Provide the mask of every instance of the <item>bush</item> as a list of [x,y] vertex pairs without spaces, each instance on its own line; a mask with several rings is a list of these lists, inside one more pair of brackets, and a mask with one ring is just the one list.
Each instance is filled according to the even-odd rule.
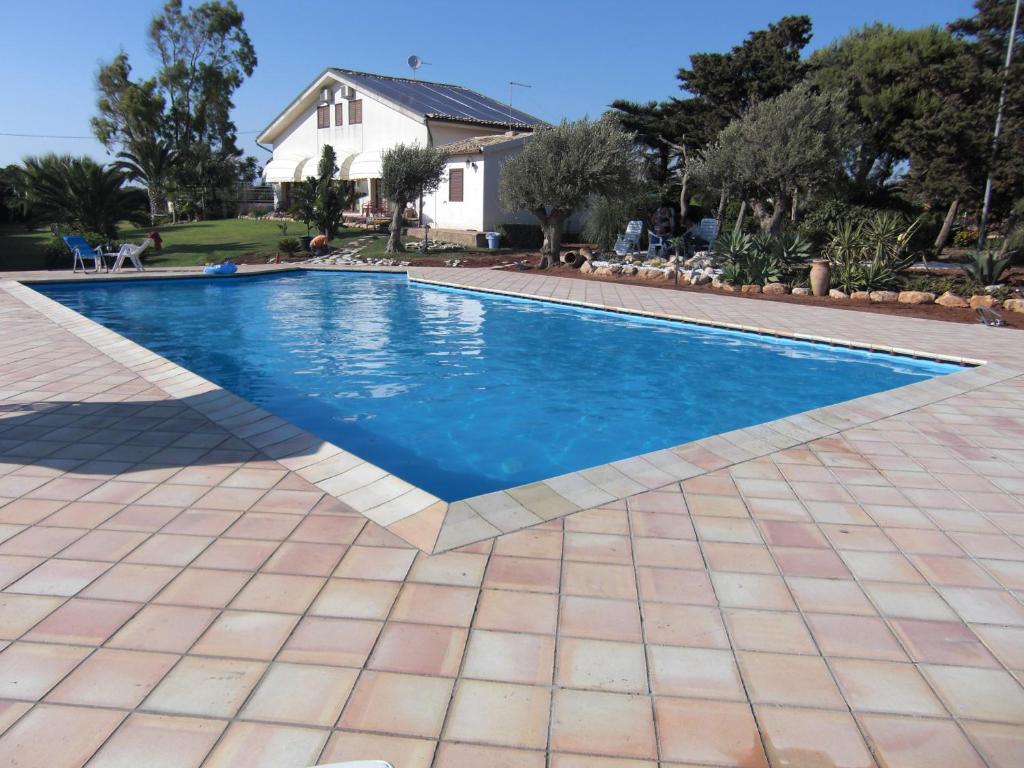
[[531,249],[539,249],[543,242],[543,233],[540,225],[507,223],[499,225],[497,231],[501,234],[502,244],[512,248]]
[[289,237],[281,239],[278,243],[278,249],[288,257],[292,256],[296,253],[301,250],[302,246],[301,242],[297,238]]
[[722,280],[732,284],[763,284],[798,279],[805,270],[805,261],[810,252],[810,244],[799,235],[787,234],[772,236],[764,234],[748,235],[740,233],[727,232],[719,236],[712,248],[714,255],[724,261]]
[[848,221],[852,222],[855,226],[861,224],[875,214],[875,210],[864,206],[856,205],[833,199],[824,202],[805,213],[798,227],[798,233],[806,240],[810,242],[812,248],[816,251],[820,251],[828,244],[835,229],[843,222]]
[[119,243],[103,234],[96,232],[83,232],[67,226],[57,226],[52,228],[54,232],[53,236],[47,241],[44,251],[46,269],[64,269],[72,267],[74,259],[72,253],[61,237],[74,234],[83,236],[90,245],[97,250],[102,246],[105,251],[114,250]]
[[953,246],[959,248],[971,248],[977,245],[979,232],[978,227],[968,226],[960,229],[953,235]]
[[625,231],[626,225],[636,212],[636,207],[631,201],[603,196],[599,196],[593,201],[583,232],[585,240],[596,245],[603,250],[610,250],[614,245],[619,234]]
[[907,254],[912,237],[919,227],[920,219],[908,224],[902,215],[888,211],[877,213],[865,220],[848,219],[839,223],[832,232],[824,253],[831,262],[831,285],[845,292],[885,290],[897,287],[900,281],[900,273],[910,264],[911,258]]

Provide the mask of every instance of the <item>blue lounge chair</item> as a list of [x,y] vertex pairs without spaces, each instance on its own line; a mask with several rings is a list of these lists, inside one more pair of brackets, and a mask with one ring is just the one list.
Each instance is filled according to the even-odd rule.
[[85,265],[85,260],[93,260],[93,271],[98,272],[101,265],[106,271],[107,267],[105,260],[105,255],[101,246],[98,251],[93,249],[81,235],[69,235],[62,238],[74,256],[73,272],[77,272],[80,264],[83,272],[88,271]]

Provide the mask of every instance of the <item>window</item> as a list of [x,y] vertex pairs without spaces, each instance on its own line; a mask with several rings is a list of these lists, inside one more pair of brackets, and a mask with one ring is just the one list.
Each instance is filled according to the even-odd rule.
[[349,102],[349,125],[360,124],[363,122],[362,117],[362,100],[353,100]]
[[335,104],[335,126],[342,126],[344,121],[343,120],[344,104],[340,102]]
[[464,173],[463,169],[451,169],[449,172],[449,202],[463,202],[464,186]]
[[317,128],[321,129],[330,127],[330,112],[329,105],[324,104],[317,107]]

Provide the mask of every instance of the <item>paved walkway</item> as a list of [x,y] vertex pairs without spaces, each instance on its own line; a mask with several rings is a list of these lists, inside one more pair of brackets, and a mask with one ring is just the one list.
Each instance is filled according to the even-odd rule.
[[125,352],[39,312],[0,283],[0,703],[0,765],[47,768],[143,765],[292,768],[346,759],[385,757],[397,767],[634,768],[697,766],[887,767],[1024,765],[1024,376],[1024,334],[1015,331],[487,270],[415,269],[425,279],[984,360],[970,388],[791,447],[753,457],[695,454],[704,474],[439,555],[427,555],[335,499],[265,452],[268,438],[245,421],[246,404],[198,384],[154,356],[124,364]]

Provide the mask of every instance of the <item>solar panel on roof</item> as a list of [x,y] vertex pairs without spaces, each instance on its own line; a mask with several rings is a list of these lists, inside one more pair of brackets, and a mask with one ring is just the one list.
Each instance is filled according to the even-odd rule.
[[[365,88],[412,110],[426,115],[495,123],[509,123],[510,114],[508,105],[461,87],[452,85],[387,78],[340,69],[348,79]],[[513,109],[510,115],[513,122],[532,126],[543,124],[540,120],[522,111]]]

